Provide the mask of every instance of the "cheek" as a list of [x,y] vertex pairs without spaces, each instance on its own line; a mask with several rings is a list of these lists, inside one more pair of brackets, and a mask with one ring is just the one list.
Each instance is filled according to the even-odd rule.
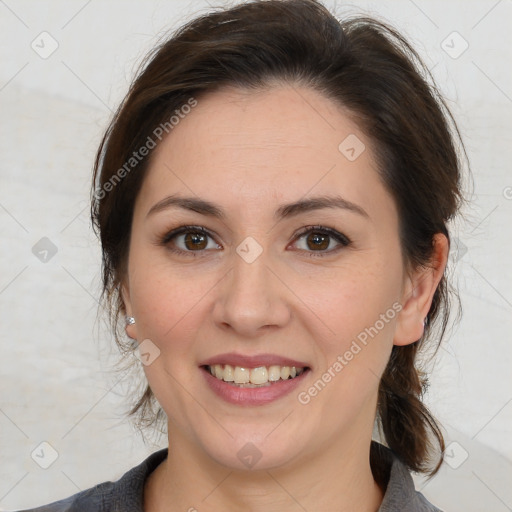
[[144,254],[134,251],[131,256],[130,263],[132,271],[130,277],[130,293],[134,315],[137,319],[137,333],[139,340],[148,338],[158,345],[160,350],[173,351],[185,350],[190,340],[201,324],[201,309],[206,302],[208,293],[214,286],[218,279],[211,272],[192,269],[193,265],[188,268],[181,266],[171,265],[161,255],[155,256],[148,252]]
[[399,276],[401,271],[398,265],[383,264],[379,259],[368,265],[352,265],[337,269],[321,280],[310,280],[296,283],[302,297],[307,297],[307,304],[317,315],[323,325],[327,334],[324,338],[328,352],[343,350],[353,340],[358,338],[364,341],[365,335],[382,338],[392,338],[396,315],[396,302],[400,296]]
[[396,265],[376,263],[359,268],[344,268],[319,288],[313,286],[303,287],[303,293],[309,293],[309,305],[328,328],[322,330],[329,335],[314,338],[322,357],[314,380],[309,388],[301,390],[311,399],[311,405],[334,433],[341,422],[349,418],[355,418],[364,407],[372,408],[381,376],[386,366],[392,347],[394,329],[400,306],[398,302],[400,267]]
[[[207,318],[208,293],[218,280],[203,272],[180,271],[167,263],[145,257],[144,262],[133,275],[130,284],[133,308],[137,321],[137,335],[139,342],[149,339],[159,348],[159,356],[152,363],[143,367],[147,379],[155,395],[173,424],[180,424],[184,430],[192,431],[189,421],[183,420],[198,415],[194,399],[191,401],[188,393],[183,391],[186,382],[186,389],[193,389],[196,384],[196,365],[199,361],[195,343],[198,338],[198,333]],[[134,269],[138,259],[133,258]]]

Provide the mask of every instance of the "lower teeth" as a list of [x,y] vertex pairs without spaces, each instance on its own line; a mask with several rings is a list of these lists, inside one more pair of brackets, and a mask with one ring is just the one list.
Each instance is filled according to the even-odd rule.
[[[238,383],[231,381],[225,381],[222,379],[217,379],[220,380],[226,383],[236,387],[247,388],[252,388],[267,387],[277,383],[283,381],[283,379],[279,379],[280,380],[274,381],[269,381],[265,383],[261,384],[245,383]],[[288,379],[284,379],[285,380],[292,380],[300,376],[303,372],[300,372],[302,373],[296,375],[296,377],[291,377],[291,375]]]
[[273,384],[273,382],[269,382],[262,384],[257,384],[247,383],[239,384],[232,382],[230,382],[222,381],[227,383],[236,387],[247,388],[254,388],[267,387]]

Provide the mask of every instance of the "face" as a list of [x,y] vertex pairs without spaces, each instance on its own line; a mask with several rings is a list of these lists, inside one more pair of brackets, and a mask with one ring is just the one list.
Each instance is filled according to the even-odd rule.
[[[128,313],[137,320],[127,331],[147,348],[145,374],[169,421],[169,435],[201,456],[233,468],[243,468],[248,455],[259,458],[258,468],[270,468],[303,462],[371,435],[379,381],[395,339],[408,289],[400,248],[397,211],[376,170],[370,141],[338,105],[308,88],[277,86],[259,92],[227,89],[199,98],[197,106],[180,122],[154,152],[152,162],[136,201],[123,296]],[[329,207],[314,199],[331,200]]]

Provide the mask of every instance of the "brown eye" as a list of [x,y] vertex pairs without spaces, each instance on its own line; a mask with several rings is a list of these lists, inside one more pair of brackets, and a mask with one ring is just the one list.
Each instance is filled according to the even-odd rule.
[[333,229],[320,226],[310,226],[303,229],[296,239],[298,240],[297,247],[302,251],[309,253],[309,256],[322,256],[334,253],[351,244],[350,239],[341,233]]
[[203,227],[183,226],[168,233],[161,239],[160,243],[171,251],[180,254],[185,254],[195,256],[200,253],[205,252],[211,249],[222,249],[219,245],[215,243],[213,238]]
[[185,247],[189,250],[201,250],[206,248],[207,244],[207,235],[200,233],[194,233],[190,232],[185,235],[184,241]]
[[306,242],[309,248],[313,250],[324,250],[328,248],[330,240],[329,241],[330,236],[321,233],[315,232],[311,232],[306,238]]

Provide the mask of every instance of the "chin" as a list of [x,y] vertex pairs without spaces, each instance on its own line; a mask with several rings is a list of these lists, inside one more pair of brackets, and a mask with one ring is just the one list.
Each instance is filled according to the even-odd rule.
[[273,469],[291,464],[299,457],[307,444],[305,440],[301,442],[296,436],[290,434],[290,428],[282,428],[281,432],[277,431],[282,427],[276,427],[282,419],[271,424],[250,428],[246,425],[239,431],[227,429],[233,437],[226,434],[220,439],[211,438],[211,432],[207,438],[199,439],[204,451],[217,463],[231,470],[253,471]]

